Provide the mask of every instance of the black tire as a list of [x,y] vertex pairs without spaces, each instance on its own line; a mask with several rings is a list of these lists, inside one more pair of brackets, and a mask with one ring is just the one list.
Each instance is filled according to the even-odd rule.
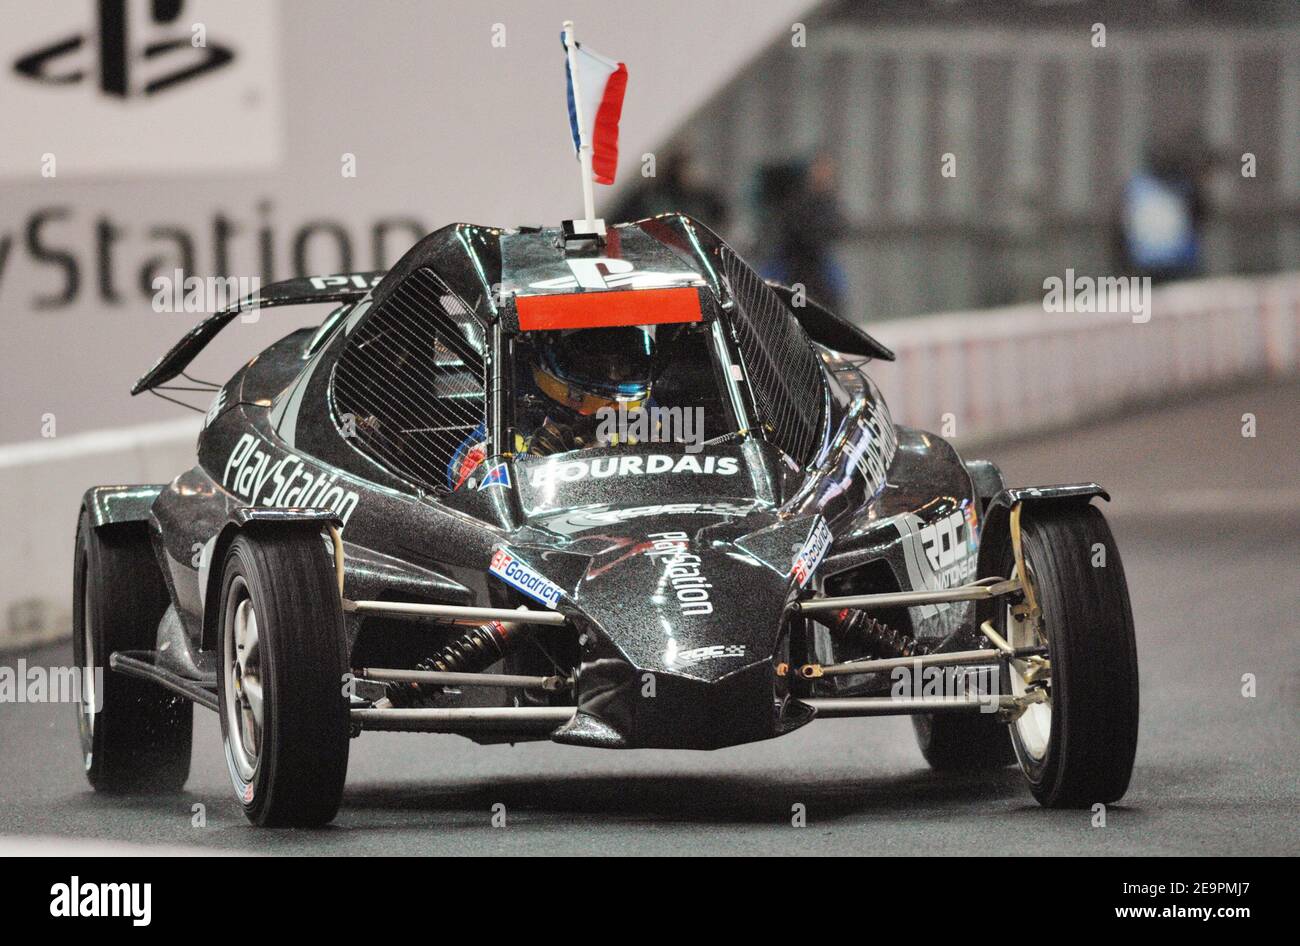
[[[1019,723],[1010,726],[1016,755],[1036,799],[1048,808],[1080,808],[1117,801],[1125,794],[1131,777],[1137,744],[1139,689],[1135,636],[1129,597],[1121,559],[1104,516],[1095,506],[1027,509],[1022,521],[1023,552],[1038,595],[1051,663],[1050,722],[1044,751],[1030,752]],[[1010,575],[1014,565],[1009,540],[1002,556],[1002,574]],[[994,622],[1005,637],[1009,635],[1004,607]],[[1094,568],[1094,558],[1105,563]]]
[[[237,535],[224,558],[219,619],[219,712],[227,762],[236,794],[248,820],[262,826],[318,826],[332,821],[340,807],[347,769],[350,739],[349,706],[343,690],[348,661],[342,610],[335,574],[318,532],[304,527]],[[233,657],[239,609],[246,599],[253,612],[255,641],[256,667],[250,659],[247,679],[260,683],[262,715],[258,737],[249,741],[244,735],[251,708],[243,678],[237,684]],[[245,754],[245,746],[252,744],[257,752]],[[242,727],[231,737],[237,720]]]
[[936,770],[954,772],[971,772],[992,770],[1003,768],[1017,762],[1007,725],[992,712],[966,715],[929,714],[912,716],[913,725],[919,748],[927,763]]
[[[78,722],[86,776],[95,790],[108,793],[171,793],[181,791],[189,775],[192,741],[192,703],[148,681],[125,676],[108,668],[112,651],[155,650],[158,625],[171,601],[153,553],[145,525],[132,523],[94,527],[84,508],[79,518],[74,557],[73,652],[77,667],[99,672],[101,691],[93,695],[93,678],[83,678],[83,702],[78,707]],[[101,704],[98,714],[87,710],[86,699]]]

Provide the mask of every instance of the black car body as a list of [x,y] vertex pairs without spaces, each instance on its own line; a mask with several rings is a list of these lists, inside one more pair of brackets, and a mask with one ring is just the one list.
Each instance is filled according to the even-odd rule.
[[[610,228],[603,242],[569,240],[561,230],[450,225],[422,239],[386,274],[352,274],[276,283],[260,295],[259,306],[328,301],[340,303],[321,327],[291,333],[254,358],[217,391],[198,442],[198,464],[166,485],[94,487],[85,502],[95,526],[143,521],[171,598],[152,661],[177,693],[216,690],[221,561],[240,532],[305,522],[339,530],[344,554],[343,595],[349,663],[361,680],[367,668],[412,668],[456,642],[465,626],[348,605],[358,602],[558,611],[563,625],[531,627],[495,669],[564,682],[550,688],[421,686],[407,703],[372,686],[352,693],[352,706],[370,711],[361,729],[436,728],[376,708],[535,710],[530,724],[449,728],[485,742],[543,738],[580,746],[712,749],[781,735],[811,721],[832,699],[885,697],[892,683],[887,673],[799,674],[795,668],[988,648],[978,626],[979,597],[881,607],[868,633],[850,635],[825,615],[799,610],[810,599],[986,587],[998,577],[980,551],[989,535],[1005,546],[1011,508],[1022,501],[1084,504],[1101,490],[1092,485],[1007,493],[993,464],[964,459],[940,436],[894,423],[865,366],[893,356],[874,339],[787,287],[768,285],[712,232],[684,216],[668,215]],[[600,446],[540,458],[517,450],[521,353],[552,312],[625,305],[689,312],[693,353],[665,384],[668,397],[689,405],[706,380],[722,400],[700,450],[678,443]],[[238,310],[232,308],[202,323],[139,381],[134,392],[165,386]],[[469,478],[456,484],[449,472],[474,430],[481,429],[485,456]]]

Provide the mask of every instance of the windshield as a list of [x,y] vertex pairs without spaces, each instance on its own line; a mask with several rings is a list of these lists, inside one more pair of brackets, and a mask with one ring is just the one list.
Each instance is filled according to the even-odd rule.
[[523,332],[514,339],[510,444],[517,455],[544,456],[596,448],[633,447],[648,444],[676,444],[693,454],[708,442],[724,440],[737,430],[735,415],[713,343],[711,322]]

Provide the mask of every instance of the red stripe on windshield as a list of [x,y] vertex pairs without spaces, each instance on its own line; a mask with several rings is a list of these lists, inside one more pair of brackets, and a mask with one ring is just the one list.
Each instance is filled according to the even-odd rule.
[[651,289],[588,292],[584,293],[522,296],[516,298],[520,329],[524,331],[612,327],[703,321],[697,290],[693,288],[662,288]]

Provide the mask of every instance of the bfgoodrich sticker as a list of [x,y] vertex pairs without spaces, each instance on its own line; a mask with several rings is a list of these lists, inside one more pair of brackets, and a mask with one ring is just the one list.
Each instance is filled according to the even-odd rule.
[[819,517],[809,537],[795,557],[792,565],[791,574],[801,587],[805,587],[832,544],[833,536],[824,519]]
[[506,549],[499,549],[493,554],[489,569],[491,573],[530,597],[552,609],[557,606],[563,595],[562,589],[518,559]]

